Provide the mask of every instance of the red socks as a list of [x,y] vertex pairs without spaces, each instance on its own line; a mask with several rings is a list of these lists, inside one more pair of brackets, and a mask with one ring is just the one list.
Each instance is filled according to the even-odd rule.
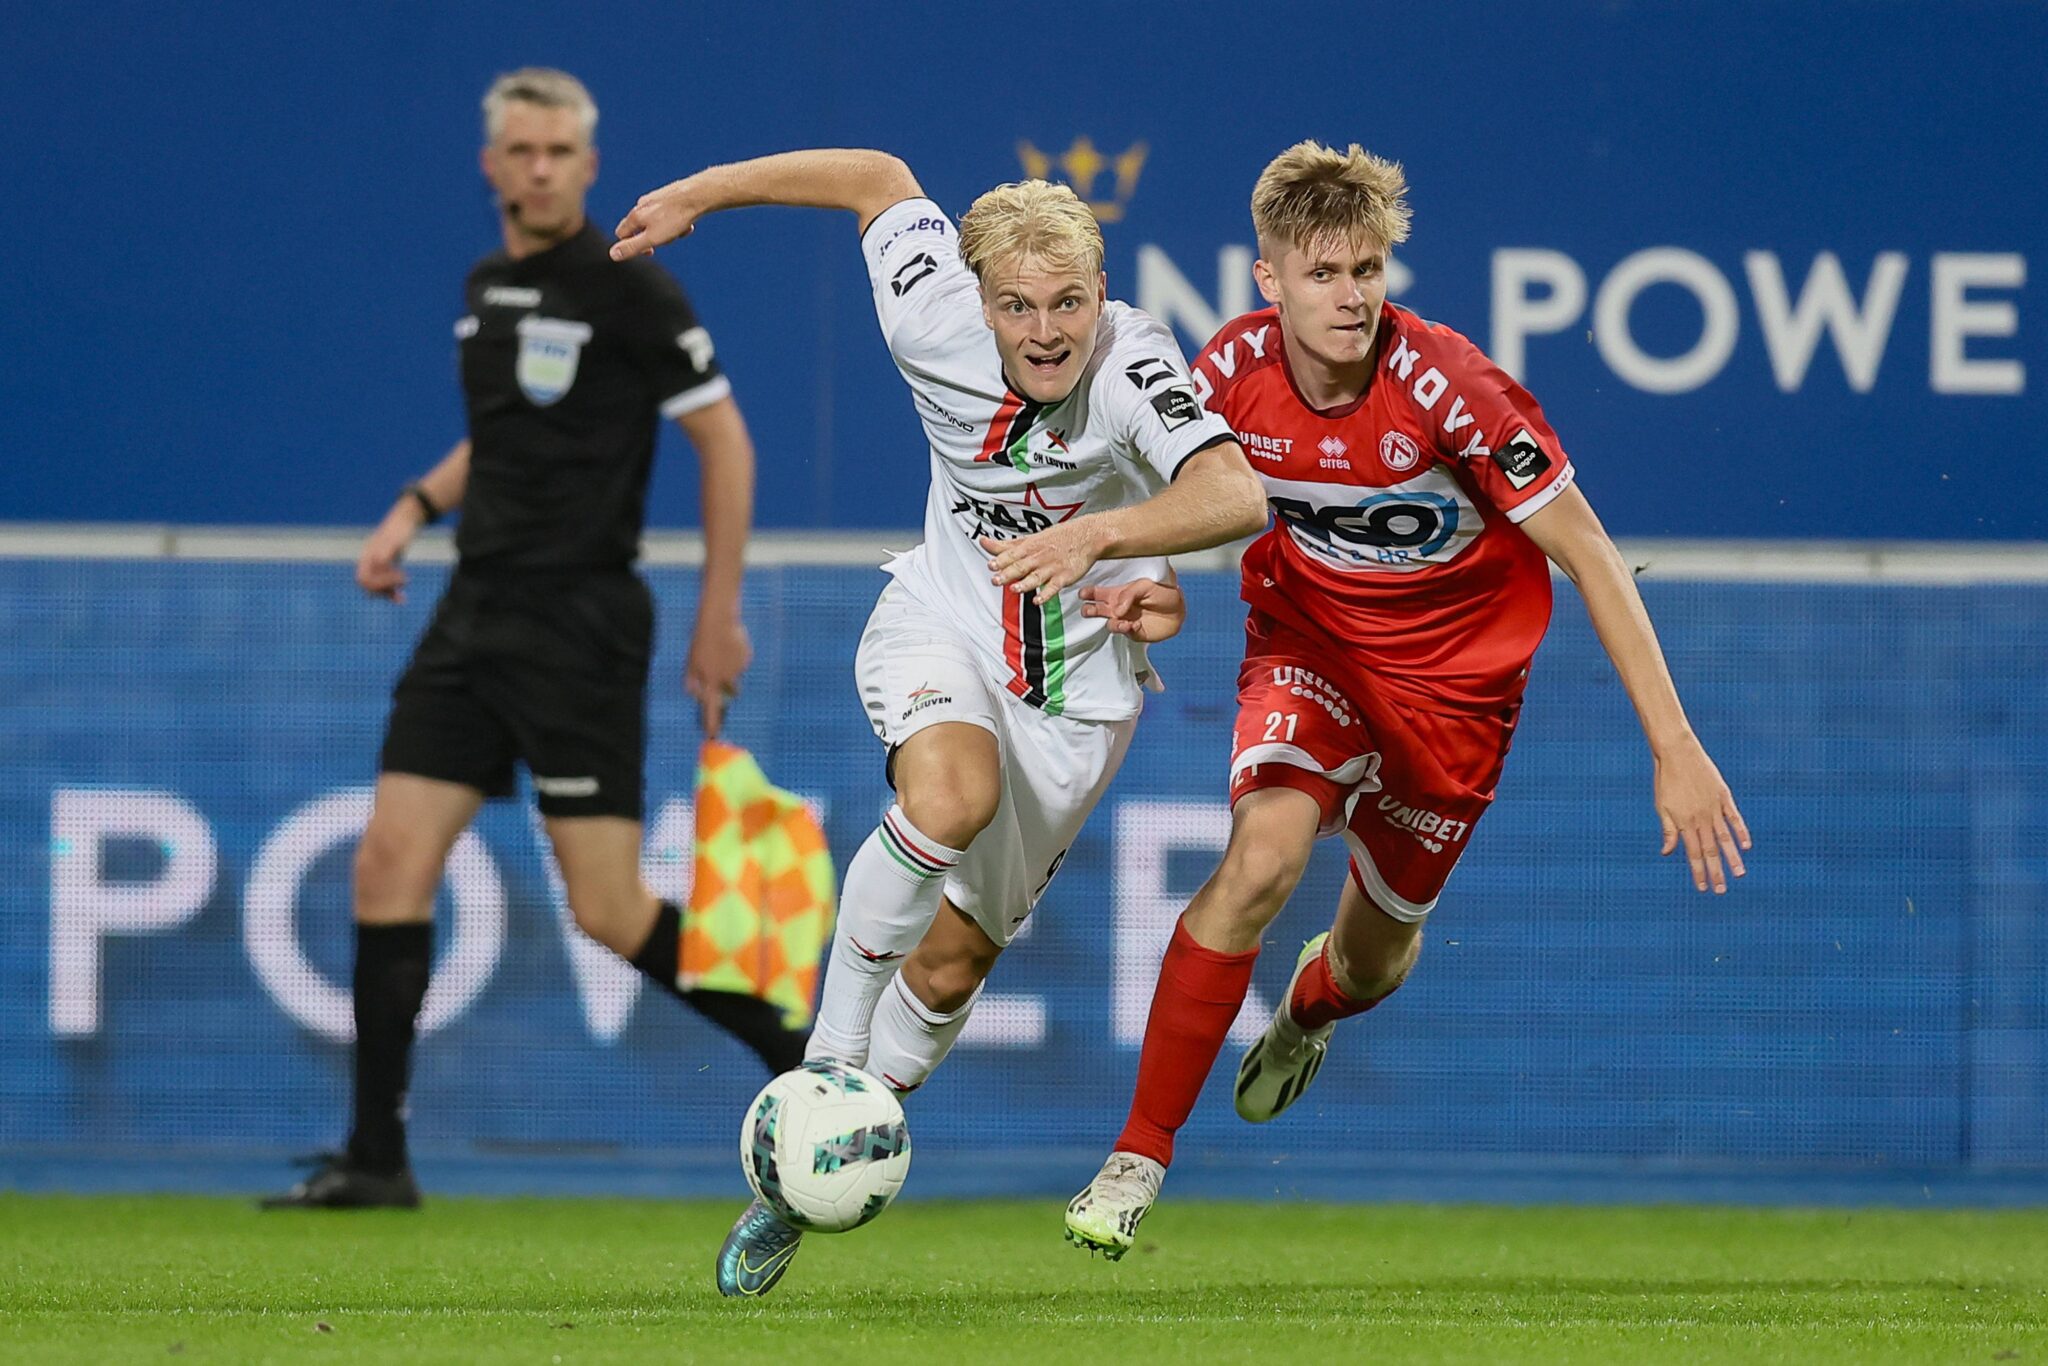
[[1147,1156],[1167,1166],[1172,1160],[1175,1133],[1185,1123],[1247,993],[1258,950],[1229,955],[1202,947],[1178,921],[1161,967],[1147,1023],[1131,1112],[1115,1149]]
[[1362,1001],[1349,997],[1335,981],[1329,965],[1329,950],[1327,940],[1323,950],[1299,975],[1288,1003],[1289,1018],[1305,1033],[1310,1033],[1338,1020],[1367,1012],[1386,999],[1400,984],[1377,997]]

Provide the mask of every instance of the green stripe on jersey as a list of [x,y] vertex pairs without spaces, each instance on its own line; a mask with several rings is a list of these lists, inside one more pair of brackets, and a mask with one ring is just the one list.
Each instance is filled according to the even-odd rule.
[[1064,655],[1064,629],[1061,597],[1057,593],[1043,605],[1045,668],[1045,690],[1048,700],[1044,709],[1048,714],[1056,716],[1063,714],[1065,702],[1064,683],[1067,667]]
[[1005,453],[1015,468],[1021,473],[1029,473],[1031,468],[1027,456],[1030,431],[1027,423],[1026,429],[1010,444]]

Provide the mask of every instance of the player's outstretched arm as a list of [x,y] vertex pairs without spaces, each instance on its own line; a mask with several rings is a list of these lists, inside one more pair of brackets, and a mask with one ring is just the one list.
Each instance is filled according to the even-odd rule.
[[1669,855],[1682,840],[1697,890],[1726,893],[1728,877],[1746,875],[1742,852],[1752,847],[1750,835],[1726,782],[1690,727],[1633,576],[1582,493],[1573,485],[1521,523],[1522,529],[1577,586],[1596,630],[1634,706],[1651,749],[1655,766],[1654,799],[1663,830],[1662,854]]
[[982,538],[994,581],[1021,592],[1033,592],[1040,603],[1079,580],[1097,561],[1181,553],[1219,546],[1263,530],[1267,515],[1264,489],[1236,441],[1220,440],[1190,456],[1170,485],[1144,502],[1078,517],[1035,534],[1004,542]]
[[861,231],[888,207],[924,193],[906,164],[888,152],[860,149],[810,149],[777,154],[741,162],[711,167],[643,195],[616,228],[611,255],[617,261],[647,253],[690,232],[699,218],[723,210],[761,204],[842,209],[856,213]]

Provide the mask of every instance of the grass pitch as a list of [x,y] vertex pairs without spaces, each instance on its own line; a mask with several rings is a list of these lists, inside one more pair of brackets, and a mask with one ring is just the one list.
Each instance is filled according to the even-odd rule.
[[710,1259],[735,1209],[719,1203],[434,1200],[421,1214],[260,1214],[246,1203],[196,1198],[0,1197],[0,1360],[600,1362],[647,1361],[1109,1362],[1374,1361],[2048,1361],[2048,1213],[1258,1205],[1168,1201],[1148,1222],[1139,1250],[1112,1266],[1062,1244],[1060,1202],[907,1203],[855,1235],[810,1238],[782,1286],[764,1302],[721,1301],[710,1282]]

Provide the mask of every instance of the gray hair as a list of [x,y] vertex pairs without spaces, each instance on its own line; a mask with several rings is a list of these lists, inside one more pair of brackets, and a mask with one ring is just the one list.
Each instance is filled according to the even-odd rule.
[[576,110],[585,140],[593,139],[599,112],[586,87],[571,74],[551,68],[529,67],[501,75],[495,80],[482,101],[487,138],[494,142],[502,131],[506,106],[514,101],[546,108],[563,108]]

